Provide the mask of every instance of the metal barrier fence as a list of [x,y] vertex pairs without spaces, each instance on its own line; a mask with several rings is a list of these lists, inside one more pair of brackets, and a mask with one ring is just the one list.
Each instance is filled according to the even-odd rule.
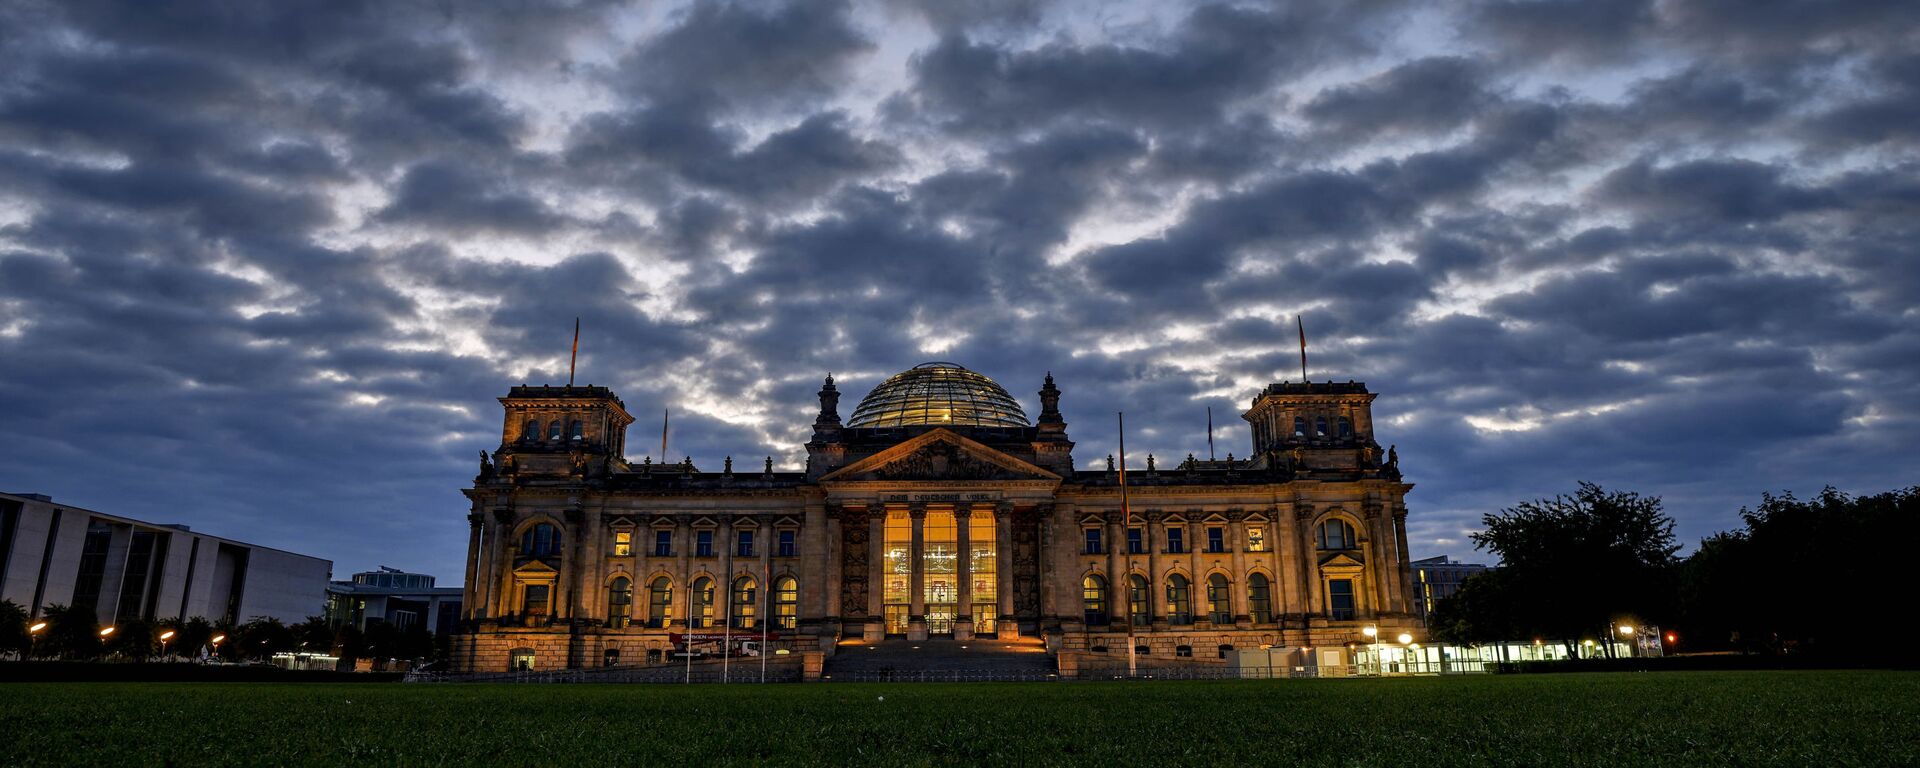
[[759,666],[742,664],[730,669],[716,667],[655,666],[609,667],[490,673],[409,673],[403,678],[403,682],[422,683],[645,683],[668,684],[703,683],[796,683],[802,680],[802,668],[797,664],[770,665],[763,674]]

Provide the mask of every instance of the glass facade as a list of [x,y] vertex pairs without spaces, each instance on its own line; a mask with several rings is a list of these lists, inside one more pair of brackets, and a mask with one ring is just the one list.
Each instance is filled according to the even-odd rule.
[[886,624],[885,632],[889,634],[905,634],[911,594],[911,578],[913,567],[911,556],[912,522],[906,510],[893,510],[888,512],[883,531],[883,601]]
[[955,515],[949,510],[931,510],[926,513],[923,525],[923,556],[922,561],[924,601],[928,631],[932,634],[951,634],[953,620],[958,613],[958,576],[957,525]]
[[894,376],[877,386],[861,401],[848,422],[849,427],[861,428],[941,424],[995,427],[1025,427],[1030,425],[1020,405],[999,385],[987,377],[951,363],[924,363]]
[[996,632],[998,608],[997,537],[996,521],[993,513],[976,509],[969,520],[969,576],[972,605],[971,615],[974,622],[974,632],[983,634]]

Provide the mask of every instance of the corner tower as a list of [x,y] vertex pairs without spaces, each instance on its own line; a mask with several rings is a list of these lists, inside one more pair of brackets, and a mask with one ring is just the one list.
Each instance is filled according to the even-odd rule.
[[623,464],[625,430],[634,420],[610,389],[597,386],[521,386],[512,387],[508,395],[499,399],[504,411],[501,447],[495,452],[496,471],[503,475],[569,475],[583,476],[603,474]]

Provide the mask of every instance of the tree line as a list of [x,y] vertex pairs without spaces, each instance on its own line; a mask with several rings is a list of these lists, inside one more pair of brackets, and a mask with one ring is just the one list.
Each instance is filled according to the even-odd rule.
[[1476,548],[1500,557],[1501,566],[1466,579],[1454,595],[1436,603],[1428,627],[1437,640],[1462,644],[1533,639],[1573,646],[1586,639],[1605,641],[1615,627],[1657,625],[1671,632],[1670,650],[1818,653],[1842,656],[1891,652],[1872,626],[1886,615],[1885,595],[1895,594],[1897,549],[1911,547],[1920,535],[1920,486],[1856,497],[1828,487],[1811,500],[1765,493],[1757,507],[1740,509],[1741,528],[1708,536],[1689,556],[1680,557],[1672,518],[1663,511],[1660,499],[1582,482],[1574,493],[1526,502],[1482,517],[1484,530],[1471,536]]
[[[442,655],[443,647],[422,627],[402,629],[388,622],[372,622],[364,632],[350,624],[336,627],[320,616],[311,616],[291,626],[271,617],[255,617],[245,622],[215,622],[202,617],[152,622],[137,620],[119,622],[106,634],[90,607],[49,604],[38,618],[31,617],[25,608],[9,600],[0,600],[0,657],[70,660],[115,660],[141,662],[162,658],[220,661],[229,663],[266,662],[279,653],[312,653],[351,658],[427,660]],[[37,631],[30,630],[37,623],[46,624]]]

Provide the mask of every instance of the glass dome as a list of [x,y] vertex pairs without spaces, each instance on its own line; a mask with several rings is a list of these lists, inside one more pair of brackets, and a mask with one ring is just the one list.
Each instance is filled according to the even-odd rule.
[[1003,427],[1025,427],[1030,425],[1020,405],[998,384],[985,376],[948,362],[929,362],[892,376],[873,389],[860,403],[851,416],[848,426],[855,428],[936,425]]

